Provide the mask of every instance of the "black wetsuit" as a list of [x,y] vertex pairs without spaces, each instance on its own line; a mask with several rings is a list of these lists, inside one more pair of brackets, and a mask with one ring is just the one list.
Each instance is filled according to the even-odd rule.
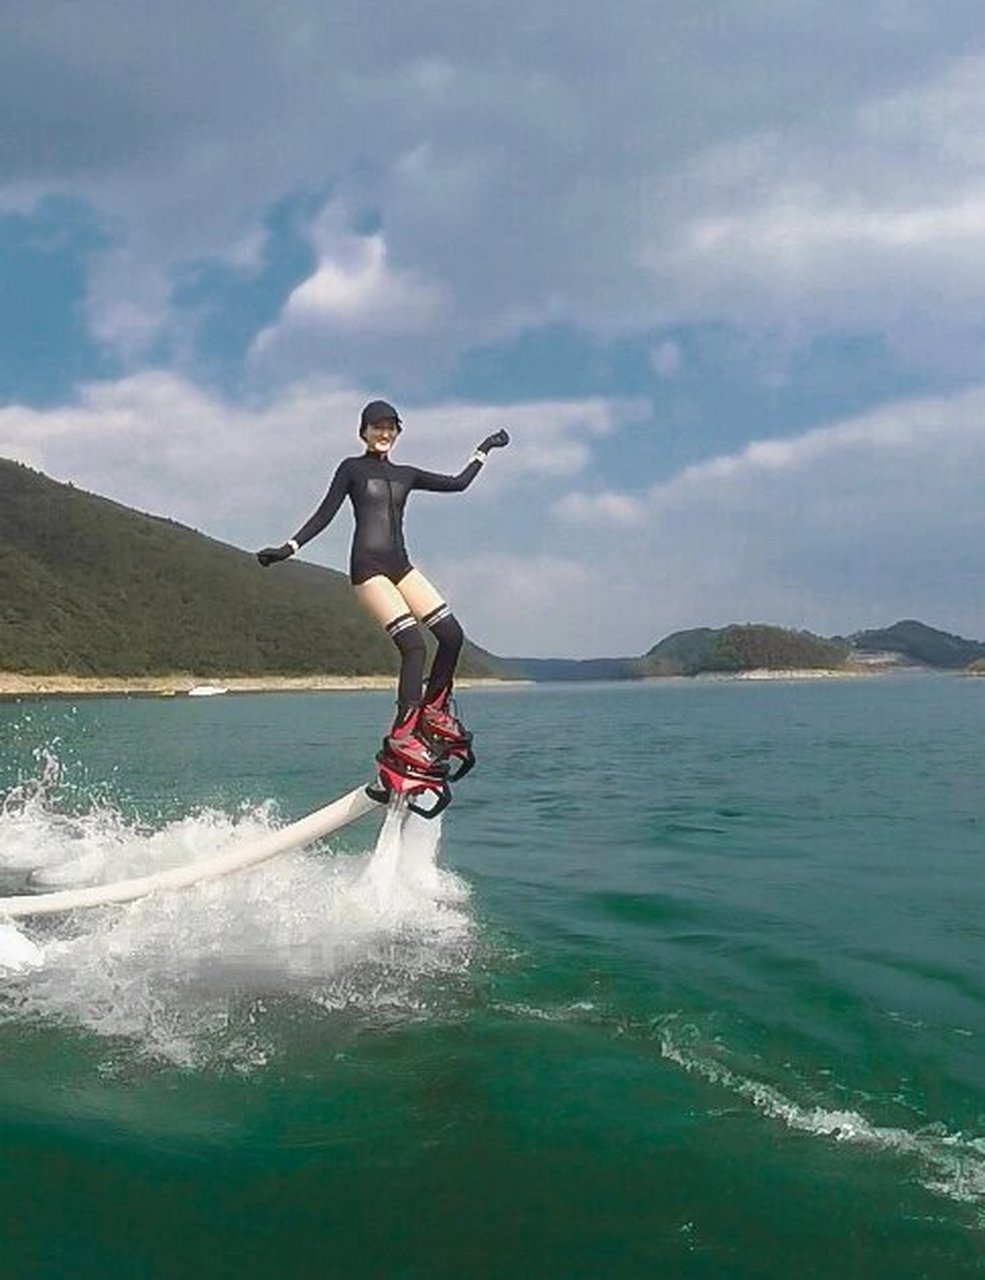
[[355,529],[350,558],[350,580],[357,586],[377,575],[383,575],[396,584],[412,569],[403,537],[403,515],[408,495],[415,490],[434,492],[460,492],[469,486],[481,469],[482,463],[474,458],[458,475],[452,476],[392,463],[387,456],[368,452],[361,456],[347,458],[339,465],[327,493],[316,511],[292,539],[300,547],[318,535],[333,520],[346,496],[351,499],[355,516]]

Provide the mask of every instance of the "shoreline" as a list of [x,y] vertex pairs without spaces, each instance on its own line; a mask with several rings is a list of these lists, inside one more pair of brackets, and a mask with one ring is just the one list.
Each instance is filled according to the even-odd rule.
[[[46,696],[136,696],[161,697],[188,696],[194,690],[216,694],[230,693],[387,691],[395,688],[396,677],[383,675],[353,676],[334,675],[198,677],[186,674],[122,677],[51,675],[30,675],[18,673],[0,672],[0,699]],[[510,685],[524,682],[464,677],[456,681],[456,687],[463,688]]]
[[732,673],[732,678],[739,680],[784,680],[849,679],[869,678],[884,673],[880,671],[859,666],[840,668],[757,668],[741,672]]
[[[397,676],[381,675],[348,676],[334,674],[203,677],[182,673],[142,676],[75,676],[63,674],[36,675],[0,671],[0,701],[29,697],[163,697],[257,693],[391,691],[395,689]],[[689,676],[647,676],[618,683],[689,682],[753,682],[872,679],[921,669],[879,664],[861,665],[845,668],[760,668],[739,672],[704,672]],[[521,687],[526,685],[565,683],[588,684],[592,681],[537,681],[521,678],[463,677],[456,680],[456,689]],[[985,676],[985,671],[959,673]]]

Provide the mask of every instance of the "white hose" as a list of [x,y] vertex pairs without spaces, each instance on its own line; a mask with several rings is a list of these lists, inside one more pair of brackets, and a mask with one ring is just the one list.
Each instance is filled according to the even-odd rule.
[[364,788],[358,788],[328,805],[285,827],[241,846],[185,866],[130,879],[82,888],[34,895],[29,894],[0,898],[0,920],[9,920],[131,901],[161,890],[180,889],[202,881],[218,878],[262,862],[284,851],[305,845],[330,834],[378,808],[379,804],[368,796]]

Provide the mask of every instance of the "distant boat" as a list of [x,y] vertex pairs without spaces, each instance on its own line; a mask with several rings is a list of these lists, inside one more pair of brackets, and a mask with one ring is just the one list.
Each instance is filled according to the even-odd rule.
[[228,693],[228,688],[224,686],[205,684],[194,686],[188,690],[188,696],[197,697],[202,697],[213,696]]

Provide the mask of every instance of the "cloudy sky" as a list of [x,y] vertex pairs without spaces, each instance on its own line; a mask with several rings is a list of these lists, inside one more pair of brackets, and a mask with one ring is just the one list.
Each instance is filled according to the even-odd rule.
[[[410,0],[379,6],[353,0],[6,0],[0,21],[0,455],[249,549],[286,539],[318,503],[339,458],[358,451],[355,423],[363,401],[385,395],[406,420],[396,459],[455,472],[486,432],[505,424],[514,438],[465,495],[417,495],[408,514],[413,559],[446,593],[475,641],[503,654],[634,655],[677,628],[759,620],[831,633],[913,617],[980,639],[985,628],[985,14],[979,0],[591,0]],[[343,568],[352,521],[346,511],[305,555]]]

